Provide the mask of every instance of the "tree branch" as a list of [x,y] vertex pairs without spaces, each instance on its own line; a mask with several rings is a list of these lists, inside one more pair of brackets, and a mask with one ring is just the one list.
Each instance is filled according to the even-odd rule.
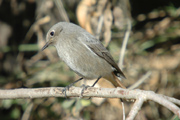
[[[86,89],[88,90],[84,90],[83,97],[96,97],[115,98],[132,99],[136,99],[136,102],[135,102],[133,107],[129,114],[128,118],[133,118],[136,116],[142,105],[145,101],[150,100],[158,103],[162,105],[167,108],[175,114],[180,118],[180,108],[179,108],[174,104],[179,103],[179,100],[168,97],[163,95],[157,94],[151,91],[139,90],[137,89],[133,90],[118,88],[100,88],[90,87]],[[0,90],[0,99],[32,99],[36,98],[53,97],[65,97],[64,93],[62,92],[64,88],[62,87],[50,87],[46,88],[24,88],[20,89],[4,90]],[[72,87],[66,93],[68,98],[69,97],[80,97],[81,95],[82,88],[78,87]]]
[[138,113],[138,112],[141,108],[143,104],[144,100],[143,98],[140,98],[136,100],[127,118],[127,120],[133,120]]

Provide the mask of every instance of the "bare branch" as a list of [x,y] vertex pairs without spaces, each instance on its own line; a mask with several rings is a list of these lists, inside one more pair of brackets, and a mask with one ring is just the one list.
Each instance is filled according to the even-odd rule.
[[125,36],[123,40],[122,47],[119,57],[119,63],[118,64],[121,68],[122,70],[123,68],[123,62],[125,54],[126,48],[129,38],[131,30],[131,23],[130,19],[127,19],[127,31],[125,32]]
[[121,101],[123,112],[123,120],[126,120],[125,114],[125,110],[124,103],[125,102]]
[[[84,91],[83,96],[86,97],[96,97],[115,98],[132,99],[136,99],[136,101],[128,117],[130,118],[134,118],[137,114],[143,103],[144,102],[148,100],[151,100],[160,104],[167,108],[175,114],[180,118],[180,108],[177,107],[173,102],[173,100],[169,101],[166,97],[159,94],[157,94],[151,91],[139,90],[137,89],[133,90],[118,88],[100,88],[90,87],[86,90]],[[51,87],[47,88],[36,88],[22,89],[4,90],[0,90],[0,99],[31,99],[35,98],[52,97],[65,97],[64,93],[62,92],[64,88],[62,87]],[[81,95],[82,88],[78,87],[72,87],[66,93],[68,98],[69,97],[80,97]],[[136,113],[135,111],[136,109]]]
[[60,14],[62,15],[64,20],[68,22],[70,21],[66,12],[64,8],[63,4],[61,0],[54,0],[55,3],[58,9]]
[[170,97],[164,95],[160,95],[173,103],[178,104],[176,105],[180,105],[180,100]]
[[96,33],[96,38],[99,39],[102,28],[103,24],[103,19],[104,19],[103,15],[101,15],[98,22],[98,25]]
[[140,99],[137,99],[132,108],[127,118],[127,120],[133,120],[137,114],[138,112],[141,108],[143,104],[144,100],[143,98],[138,98]]
[[23,114],[22,118],[20,119],[23,120],[29,120],[30,114],[32,110],[34,105],[33,102],[30,102],[27,108]]
[[134,89],[141,85],[142,83],[150,77],[151,73],[151,71],[148,72],[143,76],[134,84],[127,89]]

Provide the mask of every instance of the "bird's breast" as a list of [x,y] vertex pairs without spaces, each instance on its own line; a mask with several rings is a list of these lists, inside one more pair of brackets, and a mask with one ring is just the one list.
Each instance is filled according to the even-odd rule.
[[72,42],[68,44],[63,44],[56,46],[57,51],[59,56],[70,68],[81,76],[88,79],[94,79],[99,77],[100,76],[104,76],[107,74],[112,72],[112,68],[110,64],[105,61],[105,60],[101,58],[83,44],[80,42]]

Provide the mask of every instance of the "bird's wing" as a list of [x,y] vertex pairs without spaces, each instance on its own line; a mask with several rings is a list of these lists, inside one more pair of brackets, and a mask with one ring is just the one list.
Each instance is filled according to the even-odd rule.
[[113,58],[109,52],[100,42],[96,41],[97,42],[90,43],[86,45],[96,54],[100,57],[108,62],[111,66],[115,68],[118,73],[119,73],[121,78],[127,78],[125,76],[118,66],[113,59]]

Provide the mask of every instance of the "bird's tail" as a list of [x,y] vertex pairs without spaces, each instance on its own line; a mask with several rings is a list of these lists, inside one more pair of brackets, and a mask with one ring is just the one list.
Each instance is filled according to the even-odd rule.
[[112,83],[115,87],[120,87],[126,89],[126,88],[122,83],[120,79],[122,78],[119,79],[112,71],[112,74],[108,76],[105,77],[105,79],[106,79]]
[[120,79],[119,81],[119,78],[115,75],[113,73],[114,78],[115,82],[116,80],[117,86],[114,87],[120,87],[126,89],[126,88],[122,83]]

